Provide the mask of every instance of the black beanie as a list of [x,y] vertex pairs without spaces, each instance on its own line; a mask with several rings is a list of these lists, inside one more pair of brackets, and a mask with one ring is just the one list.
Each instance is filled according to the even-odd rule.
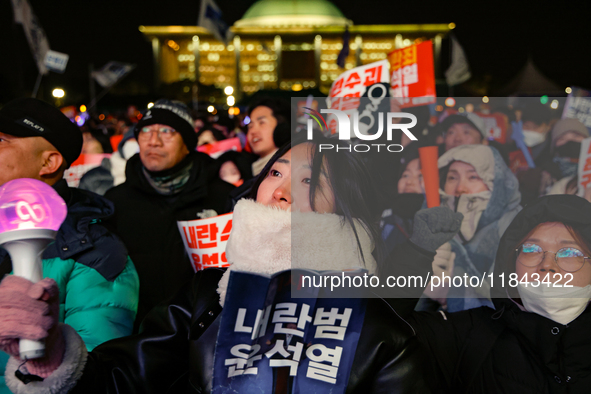
[[183,140],[189,151],[193,151],[196,149],[197,139],[194,127],[194,122],[189,113],[188,109],[183,103],[162,99],[156,102],[145,114],[137,124],[134,130],[134,134],[137,140],[139,133],[143,127],[155,124],[162,124],[170,127],[179,132]]

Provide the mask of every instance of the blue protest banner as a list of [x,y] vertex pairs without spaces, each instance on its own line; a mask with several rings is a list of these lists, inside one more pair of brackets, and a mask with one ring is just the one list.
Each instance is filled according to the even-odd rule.
[[[363,324],[366,300],[362,298],[323,298],[322,289],[310,288],[308,298],[291,298],[292,271],[284,271],[271,276],[242,272],[232,272],[221,318],[215,353],[213,390],[214,394],[253,392],[264,394],[282,392],[295,394],[302,393],[345,393],[352,364]],[[300,274],[306,270],[292,270]]]

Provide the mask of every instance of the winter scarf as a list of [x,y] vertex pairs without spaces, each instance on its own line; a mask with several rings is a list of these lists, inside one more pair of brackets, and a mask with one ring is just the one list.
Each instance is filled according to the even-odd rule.
[[226,255],[231,265],[221,279],[217,290],[220,295],[220,304],[223,306],[231,271],[243,271],[270,274],[293,268],[304,268],[316,270],[341,270],[355,268],[365,268],[373,275],[377,269],[377,265],[371,253],[375,246],[368,232],[359,221],[354,222],[361,247],[362,257],[352,228],[337,214],[328,214],[292,212],[282,210],[257,203],[251,200],[243,199],[236,204],[233,216],[233,227],[226,248]]

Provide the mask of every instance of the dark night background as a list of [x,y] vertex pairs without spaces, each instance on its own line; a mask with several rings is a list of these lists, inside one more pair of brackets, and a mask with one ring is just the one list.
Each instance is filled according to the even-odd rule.
[[[502,2],[431,1],[335,0],[334,4],[356,24],[456,23],[454,33],[465,51],[473,74],[472,84],[490,88],[504,86],[522,69],[529,55],[543,74],[561,86],[579,86],[591,90],[591,18],[589,2],[529,2],[517,0]],[[92,62],[97,69],[112,60],[137,64],[137,68],[119,84],[115,93],[125,90],[144,90],[149,96],[153,78],[151,47],[137,28],[141,25],[196,25],[200,1],[170,0],[159,2],[131,0],[82,1],[66,0],[51,1],[29,0],[32,7],[48,37],[51,49],[71,55],[65,74],[51,73],[43,79],[40,97],[47,99],[54,86],[64,87],[68,95],[64,104],[77,104],[87,101],[89,88],[88,64]],[[11,0],[0,0],[0,104],[18,96],[30,93],[35,83],[37,70],[20,25],[14,25]],[[232,26],[255,1],[251,0],[240,1],[216,0],[222,10],[227,24]],[[109,94],[104,101],[111,99]]]

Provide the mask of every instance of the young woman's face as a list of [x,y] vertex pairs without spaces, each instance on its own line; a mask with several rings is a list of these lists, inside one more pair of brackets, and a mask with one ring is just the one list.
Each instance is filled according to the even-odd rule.
[[410,161],[407,165],[401,177],[398,182],[398,194],[415,193],[424,193],[424,185],[421,171],[420,166],[420,160],[417,158]]
[[[275,162],[272,166],[266,178],[261,182],[257,194],[257,202],[270,206],[275,206],[284,210],[304,212],[313,212],[310,203],[310,182],[312,175],[310,155],[311,144],[304,143],[294,147]],[[321,191],[317,192],[315,203],[315,211],[321,213],[334,213],[334,195],[324,174],[320,174],[319,187]]]
[[459,161],[455,161],[451,165],[448,172],[445,183],[444,190],[446,194],[458,197],[463,194],[473,194],[489,190],[487,186],[478,174],[473,166],[467,163]]
[[[524,242],[526,252],[533,252],[537,250],[542,250],[546,252],[539,255],[540,259],[538,264],[532,264],[531,261],[539,261],[530,257],[530,253],[518,252],[515,268],[519,280],[526,280],[530,282],[548,280],[553,283],[561,283],[575,286],[584,287],[591,284],[591,263],[586,258],[581,268],[575,272],[561,268],[562,264],[565,268],[567,263],[557,264],[556,257],[556,252],[562,249],[563,256],[574,256],[579,255],[572,249],[578,249],[584,255],[583,249],[572,236],[564,224],[556,222],[549,222],[541,224]],[[549,279],[545,279],[547,275]]]

